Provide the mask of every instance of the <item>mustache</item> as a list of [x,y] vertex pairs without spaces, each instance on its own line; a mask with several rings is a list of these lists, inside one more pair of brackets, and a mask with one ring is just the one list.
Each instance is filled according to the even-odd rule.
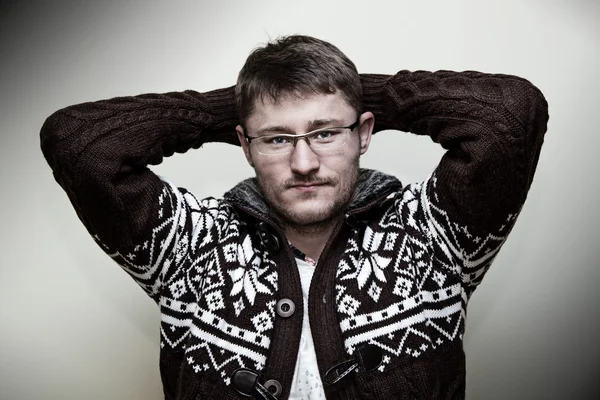
[[333,185],[337,184],[337,180],[332,178],[323,178],[313,177],[307,176],[309,177],[298,177],[285,180],[283,183],[286,188],[289,188],[301,185],[311,186],[309,185]]

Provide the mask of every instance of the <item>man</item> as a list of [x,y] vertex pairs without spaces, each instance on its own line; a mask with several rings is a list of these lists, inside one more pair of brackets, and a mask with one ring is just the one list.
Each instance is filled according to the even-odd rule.
[[[246,61],[235,86],[202,94],[192,91],[119,98],[69,107],[55,113],[44,124],[41,135],[43,153],[91,235],[140,285],[158,303],[161,311],[161,373],[166,399],[302,398],[355,399],[455,399],[465,397],[465,363],[462,343],[467,303],[509,233],[523,204],[532,181],[548,119],[546,101],[532,84],[519,77],[468,72],[400,72],[394,76],[358,74],[353,63],[333,45],[307,36],[289,36],[255,50]],[[257,176],[235,186],[221,199],[197,199],[190,193],[158,177],[146,166],[160,163],[163,158],[210,142],[239,143]],[[403,186],[394,176],[359,168],[359,159],[368,149],[372,133],[388,128],[427,136],[447,149],[438,167],[425,182]]]

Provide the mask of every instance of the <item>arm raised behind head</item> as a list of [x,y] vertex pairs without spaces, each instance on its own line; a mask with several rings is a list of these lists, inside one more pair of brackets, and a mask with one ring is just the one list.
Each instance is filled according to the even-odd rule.
[[416,71],[402,71],[394,75],[361,75],[364,94],[364,109],[375,114],[375,130],[394,129],[427,136],[447,150],[429,179],[408,189],[410,193],[404,193],[400,205],[413,201],[419,204],[408,207],[419,215],[421,228],[436,247],[437,263],[441,268],[450,269],[461,274],[462,281],[472,290],[476,287],[513,226],[526,198],[534,176],[548,122],[548,105],[542,93],[527,80],[512,75],[488,74],[472,71],[461,72],[441,71],[436,72]]
[[[158,177],[148,167],[177,152],[182,153],[208,142],[222,142],[240,145],[234,130],[238,120],[235,108],[234,87],[203,93],[191,91],[123,97],[71,106],[56,112],[45,121],[40,134],[42,151],[53,172],[55,179],[66,192],[82,222],[93,237],[102,245],[103,249],[125,267],[151,295],[156,296],[161,282],[169,275],[160,268],[152,268],[159,263],[155,255],[145,260],[135,251],[157,238],[151,236],[164,235],[163,261],[180,246],[177,240],[195,229],[191,215],[205,210],[207,205],[199,202],[183,189],[179,190]],[[171,224],[172,228],[166,228],[159,232],[155,228]]]

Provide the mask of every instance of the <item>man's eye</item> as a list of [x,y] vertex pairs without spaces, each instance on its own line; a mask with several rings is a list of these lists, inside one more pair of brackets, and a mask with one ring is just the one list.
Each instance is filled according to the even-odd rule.
[[334,135],[334,132],[330,131],[321,131],[319,132],[318,132],[316,137],[319,139],[325,139],[329,138]]
[[270,137],[265,139],[265,142],[268,144],[277,145],[281,145],[285,144],[290,143],[290,138],[283,136],[273,136],[275,137]]
[[337,130],[333,129],[331,130],[326,130],[317,132],[314,137],[317,140],[323,141],[327,141],[335,139],[341,132]]

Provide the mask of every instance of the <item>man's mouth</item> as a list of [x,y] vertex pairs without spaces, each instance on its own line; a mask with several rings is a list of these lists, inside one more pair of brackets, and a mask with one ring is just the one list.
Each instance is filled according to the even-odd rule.
[[293,184],[289,186],[292,190],[293,189],[300,191],[313,191],[318,189],[318,188],[327,184],[326,182],[308,182],[306,183],[302,182],[304,183],[299,183]]
[[292,187],[304,187],[321,186],[325,184],[323,183],[319,183],[315,182],[313,183],[305,183],[292,185]]

